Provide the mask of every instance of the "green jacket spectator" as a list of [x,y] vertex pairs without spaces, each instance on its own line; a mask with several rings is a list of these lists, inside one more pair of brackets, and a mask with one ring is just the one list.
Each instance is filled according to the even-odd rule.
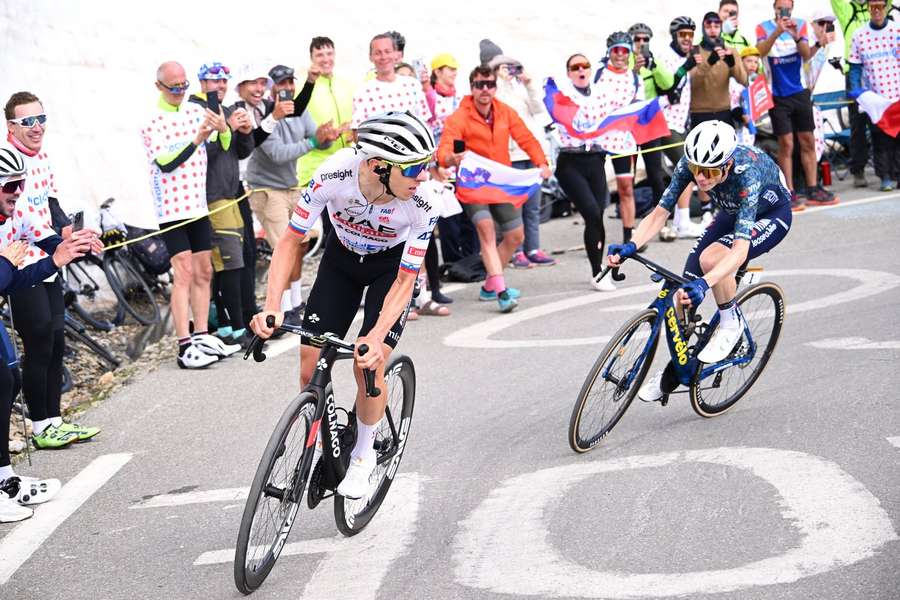
[[[664,93],[674,86],[674,76],[664,63],[653,60],[651,70],[646,67],[640,67],[639,75],[643,81],[645,92],[645,99],[649,100],[657,97],[660,93]],[[634,69],[634,53],[631,53],[629,60],[629,69]]]
[[[846,62],[848,58],[853,35],[858,28],[865,25],[870,22],[871,18],[869,12],[867,0],[831,0],[831,7],[840,25],[845,47],[844,58]],[[886,11],[891,12],[892,0],[886,0]],[[846,63],[844,69],[845,74],[849,68]]]

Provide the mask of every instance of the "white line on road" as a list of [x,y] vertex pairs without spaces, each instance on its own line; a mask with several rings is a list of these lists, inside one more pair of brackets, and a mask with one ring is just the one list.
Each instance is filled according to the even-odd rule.
[[896,193],[884,193],[866,197],[855,200],[844,202],[835,205],[827,206],[808,207],[803,211],[792,214],[795,217],[808,214],[814,214],[818,212],[838,209],[887,200],[896,198],[900,198],[900,192]]
[[[419,511],[422,484],[428,480],[415,473],[397,475],[382,505],[370,524],[359,534],[349,539],[341,535],[286,544],[280,556],[307,554],[325,554],[309,577],[301,599],[350,598],[357,600],[374,599],[393,562],[407,551],[413,542]],[[194,565],[206,565],[230,563],[234,560],[234,548],[204,553],[196,559]],[[352,577],[335,577],[340,573],[352,573]],[[295,523],[295,532],[303,528]]]
[[[622,288],[612,293],[591,293],[546,304],[495,317],[458,330],[444,338],[444,345],[459,347],[498,349],[552,347],[601,344],[611,339],[609,335],[579,338],[543,338],[508,340],[489,339],[494,335],[526,321],[591,304],[620,298],[626,296],[659,290],[660,284],[648,284],[640,286]],[[798,313],[825,308],[854,301],[888,291],[900,286],[900,276],[888,272],[860,269],[793,269],[783,270],[763,271],[767,280],[783,277],[801,276],[846,278],[859,282],[855,287],[795,304],[787,303],[787,313],[789,317]],[[766,311],[759,311],[757,317],[766,316]]]
[[865,337],[845,337],[843,338],[829,338],[813,342],[809,342],[804,345],[806,345],[821,349],[858,350],[881,350],[900,349],[900,340],[875,342]]
[[239,488],[227,488],[179,493],[163,494],[157,495],[130,506],[129,509],[146,509],[178,506],[202,503],[223,502],[232,502],[246,499],[249,492],[249,486]]
[[70,516],[89,498],[124,466],[133,456],[129,453],[103,455],[98,457],[67,483],[50,502],[37,507],[33,517],[19,525],[0,541],[0,585],[4,584],[18,569],[66,519]]
[[[796,581],[870,558],[883,545],[899,538],[879,501],[865,487],[833,463],[812,455],[779,449],[731,447],[628,457],[549,468],[507,479],[463,521],[453,547],[457,582],[496,593],[553,597],[617,598],[695,596]],[[773,508],[800,533],[799,545],[780,554],[730,568],[677,573],[635,573],[595,570],[566,558],[551,542],[547,525],[553,518],[552,505],[565,497],[571,487],[594,475],[626,470],[664,467],[679,463],[710,463],[746,470],[773,486],[781,498]],[[616,544],[615,533],[603,543]],[[515,515],[515,526],[509,526],[510,515]],[[616,501],[626,504],[634,499],[620,498]],[[619,541],[627,540],[628,532],[623,532]]]
[[900,448],[900,437],[890,437],[886,439],[889,443],[898,448]]

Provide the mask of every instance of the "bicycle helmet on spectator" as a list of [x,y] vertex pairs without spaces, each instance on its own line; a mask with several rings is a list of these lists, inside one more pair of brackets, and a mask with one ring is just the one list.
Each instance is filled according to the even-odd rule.
[[631,35],[625,32],[618,31],[611,34],[607,39],[607,48],[610,50],[615,47],[623,47],[631,51],[633,50],[633,41]]
[[737,138],[734,128],[729,124],[719,121],[708,121],[699,125],[690,131],[685,140],[685,156],[690,163],[703,167],[720,167],[731,158],[737,146]]
[[361,123],[357,131],[357,147],[370,158],[379,158],[395,164],[412,164],[430,159],[435,151],[435,141],[430,127],[408,111],[404,112],[392,111],[372,117]]
[[5,183],[10,179],[15,179],[25,175],[26,171],[24,160],[20,152],[9,145],[4,144],[0,146],[0,183]]
[[696,31],[696,24],[690,17],[684,16],[679,16],[672,20],[669,27],[669,31],[674,40],[678,31],[688,29],[692,31]]
[[639,34],[645,34],[652,39],[653,33],[650,27],[644,23],[639,22],[631,26],[628,31],[628,34],[633,37]]

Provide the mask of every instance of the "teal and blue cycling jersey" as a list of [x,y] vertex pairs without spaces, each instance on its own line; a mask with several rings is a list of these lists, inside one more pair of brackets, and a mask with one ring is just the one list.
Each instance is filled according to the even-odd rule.
[[[735,239],[751,240],[753,228],[759,217],[790,202],[790,194],[781,171],[775,162],[762,150],[751,146],[738,145],[732,157],[733,163],[725,180],[707,192],[714,205],[730,215],[736,215],[735,230]],[[676,166],[670,184],[664,193],[659,203],[660,207],[672,212],[680,195],[695,180],[689,169],[686,157],[682,157]]]

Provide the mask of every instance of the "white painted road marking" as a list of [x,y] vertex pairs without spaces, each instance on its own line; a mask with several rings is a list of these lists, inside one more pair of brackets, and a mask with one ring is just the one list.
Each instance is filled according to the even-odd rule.
[[[422,484],[426,479],[415,473],[407,473],[396,477],[381,507],[368,526],[360,533],[350,539],[341,535],[286,544],[280,557],[304,554],[326,554],[309,577],[301,599],[341,598],[374,599],[393,562],[407,551],[413,542],[419,511]],[[234,548],[204,553],[195,560],[195,565],[231,563],[234,558]],[[303,527],[295,525],[295,533]],[[342,573],[353,576],[335,576]]]
[[900,340],[876,342],[864,337],[846,337],[844,338],[829,338],[813,342],[809,342],[804,345],[806,345],[821,349],[858,350],[889,350],[900,349]]
[[228,488],[157,495],[130,506],[129,509],[144,509],[170,507],[202,503],[223,502],[232,502],[246,499],[249,492],[249,486],[239,488]]
[[898,448],[900,448],[900,437],[890,437],[886,440],[894,446]]
[[0,585],[4,584],[18,569],[65,520],[70,516],[92,495],[120,470],[133,456],[129,453],[103,455],[97,458],[65,485],[52,500],[37,507],[33,517],[21,523],[0,541]]
[[[458,583],[500,594],[519,594],[555,597],[617,598],[694,596],[792,582],[857,562],[874,555],[878,548],[899,537],[876,497],[832,462],[804,453],[776,449],[731,447],[630,457],[550,468],[505,480],[463,523],[455,541],[454,561]],[[552,503],[562,498],[571,486],[591,476],[614,471],[660,467],[684,462],[718,464],[747,470],[771,484],[782,498],[777,505],[782,517],[801,532],[801,545],[784,553],[733,568],[681,573],[632,573],[595,571],[567,559],[548,542],[547,521]],[[515,515],[515,526],[509,527],[510,515]]]
[[[580,338],[544,338],[509,340],[493,340],[491,336],[526,321],[590,304],[637,294],[657,291],[661,287],[657,283],[620,289],[610,293],[591,292],[585,295],[549,303],[489,319],[458,330],[443,339],[445,345],[458,347],[499,349],[552,347],[602,344],[610,340],[610,335]],[[789,317],[799,313],[826,308],[886,292],[900,286],[900,276],[888,272],[858,269],[794,269],[765,271],[764,275],[769,281],[779,277],[803,276],[848,278],[860,282],[855,287],[826,296],[794,304],[788,300],[787,313]],[[760,311],[757,316],[765,316],[765,311]]]

